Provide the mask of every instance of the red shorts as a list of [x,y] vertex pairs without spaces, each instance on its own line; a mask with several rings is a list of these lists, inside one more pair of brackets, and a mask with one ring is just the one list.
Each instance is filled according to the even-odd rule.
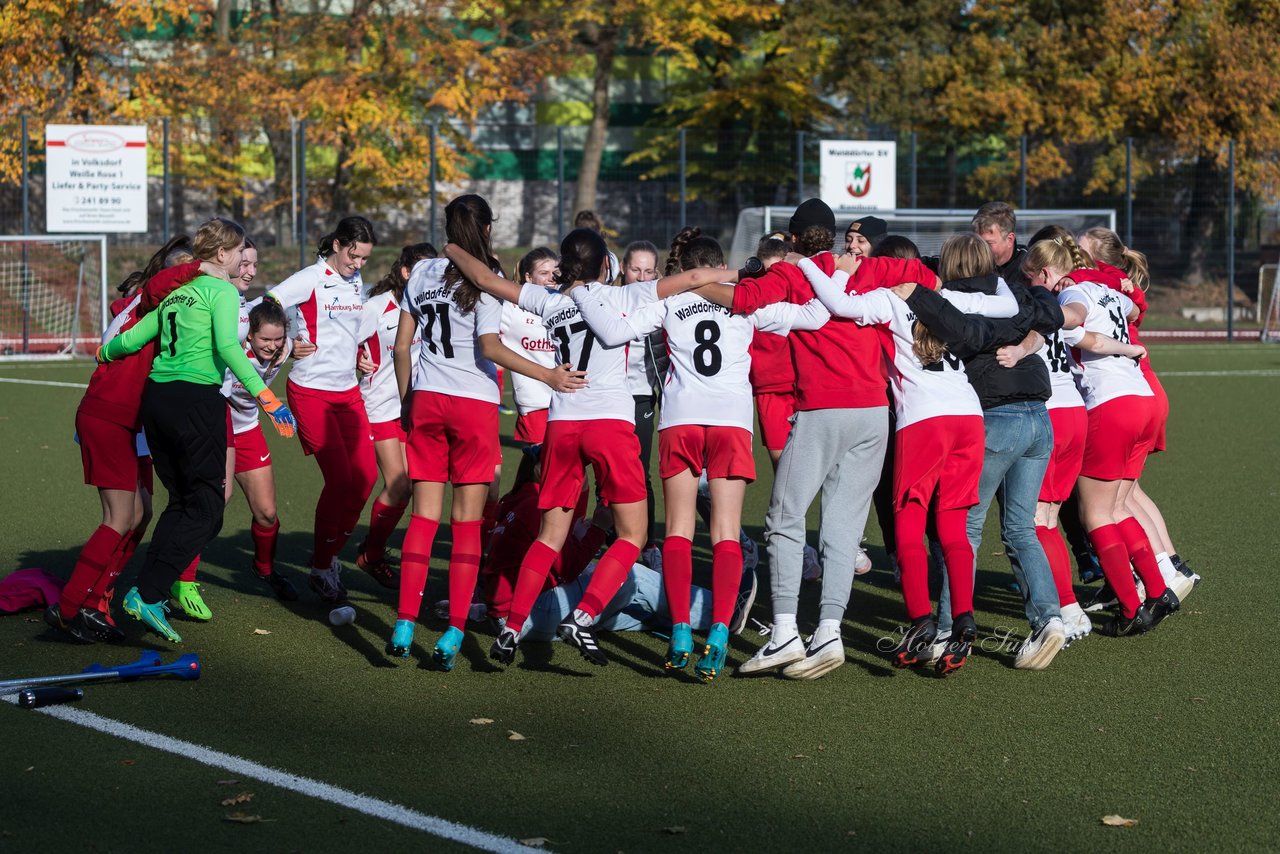
[[794,392],[779,392],[777,393],[763,393],[755,395],[761,439],[765,448],[772,451],[782,451],[792,428],[792,419],[796,410],[796,400]]
[[1169,398],[1157,376],[1152,372],[1144,371],[1144,375],[1155,396],[1156,437],[1154,443],[1153,452],[1162,452],[1166,450],[1166,431],[1167,421],[1170,413]]
[[1140,477],[1146,457],[1153,448],[1157,431],[1155,414],[1157,405],[1154,397],[1130,395],[1110,400],[1089,410],[1086,440],[1081,476],[1103,481],[1136,480]]
[[346,391],[336,392],[301,387],[290,380],[287,384],[287,404],[296,419],[299,440],[306,455],[311,455],[322,449],[333,447],[345,447],[353,449],[369,439],[370,432],[368,419],[359,386]]
[[894,508],[899,510],[912,500],[928,507],[936,492],[938,510],[943,511],[970,507],[978,503],[985,442],[984,423],[982,416],[939,416],[911,424],[897,430],[894,439]]
[[623,504],[645,501],[647,497],[643,470],[640,460],[640,446],[632,423],[621,420],[559,420],[548,423],[541,456],[542,478],[538,506],[542,510],[577,505],[584,481],[586,464],[592,464],[600,497],[610,504]]
[[85,483],[101,489],[109,489],[133,492],[139,487],[139,458],[137,454],[136,433],[133,429],[77,410],[75,425],[80,447]]
[[682,425],[659,430],[659,474],[664,480],[686,470],[697,476],[705,469],[709,479],[734,477],[752,481],[756,478],[751,432],[738,427]]
[[271,466],[271,453],[260,425],[256,425],[251,429],[232,435],[230,445],[235,451],[234,473],[238,474]]
[[426,391],[415,391],[412,396],[411,421],[406,450],[410,480],[460,484],[489,483],[494,479],[494,460],[500,458],[498,404]]
[[396,439],[402,444],[407,444],[407,435],[401,425],[400,419],[370,423],[371,438],[375,442]]
[[514,439],[529,444],[539,444],[543,442],[546,432],[549,409],[538,409],[525,414],[517,414],[514,432]]
[[1048,409],[1053,430],[1054,444],[1039,496],[1041,502],[1061,503],[1068,499],[1079,476],[1084,454],[1088,420],[1087,410],[1082,406]]

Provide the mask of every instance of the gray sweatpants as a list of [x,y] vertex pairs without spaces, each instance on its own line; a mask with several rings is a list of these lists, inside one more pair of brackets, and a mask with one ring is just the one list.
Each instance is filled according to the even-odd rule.
[[855,560],[874,490],[879,480],[888,438],[888,407],[810,410],[797,412],[792,430],[780,458],[766,521],[765,533],[770,565],[774,614],[797,613],[806,533],[806,514],[815,496],[821,491],[820,559],[824,570],[819,619],[842,619],[851,593]]

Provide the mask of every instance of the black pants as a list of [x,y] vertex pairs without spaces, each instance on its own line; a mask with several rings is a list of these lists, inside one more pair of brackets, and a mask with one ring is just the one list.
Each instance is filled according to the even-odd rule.
[[169,503],[157,521],[137,584],[144,602],[155,604],[168,598],[171,585],[219,532],[223,522],[227,446],[226,403],[217,386],[178,381],[163,383],[148,381],[143,395],[142,410],[143,423],[155,471],[169,493]]
[[650,470],[651,456],[656,418],[655,411],[657,398],[653,395],[633,396],[635,404],[635,433],[640,443],[640,459],[643,466],[647,500],[648,540],[645,547],[656,542],[655,518],[655,499]]

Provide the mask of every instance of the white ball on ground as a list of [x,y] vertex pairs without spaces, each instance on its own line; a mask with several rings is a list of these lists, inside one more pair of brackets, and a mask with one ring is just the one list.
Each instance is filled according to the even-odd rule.
[[354,623],[356,616],[356,612],[354,608],[350,606],[342,606],[332,610],[329,615],[329,621],[333,626],[348,625]]

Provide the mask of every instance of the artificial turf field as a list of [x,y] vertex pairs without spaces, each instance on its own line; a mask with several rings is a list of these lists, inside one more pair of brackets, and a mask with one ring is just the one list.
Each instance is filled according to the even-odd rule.
[[[360,615],[355,626],[333,628],[314,594],[285,607],[249,576],[249,512],[237,494],[220,537],[204,554],[204,594],[216,617],[209,625],[174,619],[186,642],[178,649],[135,629],[124,647],[69,645],[47,631],[37,612],[0,618],[0,677],[76,672],[92,662],[126,663],[142,649],[200,653],[202,678],[87,686],[80,709],[515,841],[532,840],[557,851],[729,850],[1273,850],[1279,846],[1280,670],[1272,653],[1280,460],[1273,445],[1280,416],[1280,349],[1257,345],[1166,345],[1152,352],[1173,404],[1168,453],[1151,460],[1143,483],[1162,508],[1181,554],[1206,578],[1181,611],[1150,635],[1133,639],[1087,638],[1066,649],[1044,673],[1016,672],[1010,662],[1026,623],[992,524],[979,554],[978,617],[982,639],[965,669],[947,680],[892,669],[876,646],[904,620],[872,514],[866,540],[877,569],[856,582],[846,626],[847,665],[816,682],[724,677],[709,686],[663,672],[664,639],[636,633],[602,636],[611,665],[594,670],[563,644],[527,644],[505,673],[485,659],[490,636],[471,633],[453,673],[432,671],[429,650],[443,627],[424,615],[412,659],[392,664],[381,652],[395,618],[393,596],[353,569],[344,575]],[[0,850],[449,850],[463,846],[432,834],[0,702]],[[0,575],[31,565],[68,575],[79,548],[100,518],[96,494],[81,483],[78,452],[70,440],[78,388],[6,382],[85,383],[91,368],[85,363],[0,364]],[[318,467],[272,436],[282,523],[280,562],[298,569],[308,556]],[[760,456],[761,483],[749,490],[744,524],[760,541],[770,470]],[[446,534],[437,541],[426,601],[446,597]],[[749,631],[731,644],[730,667],[744,661],[763,640]],[[817,586],[805,585],[801,629],[815,625]],[[763,547],[756,618],[770,619]],[[1101,817],[1116,814],[1139,821],[1134,827],[1104,827]],[[710,558],[700,535],[696,577],[705,578]],[[225,820],[236,812],[263,819],[246,825]],[[246,804],[222,806],[241,792],[254,795]]]

